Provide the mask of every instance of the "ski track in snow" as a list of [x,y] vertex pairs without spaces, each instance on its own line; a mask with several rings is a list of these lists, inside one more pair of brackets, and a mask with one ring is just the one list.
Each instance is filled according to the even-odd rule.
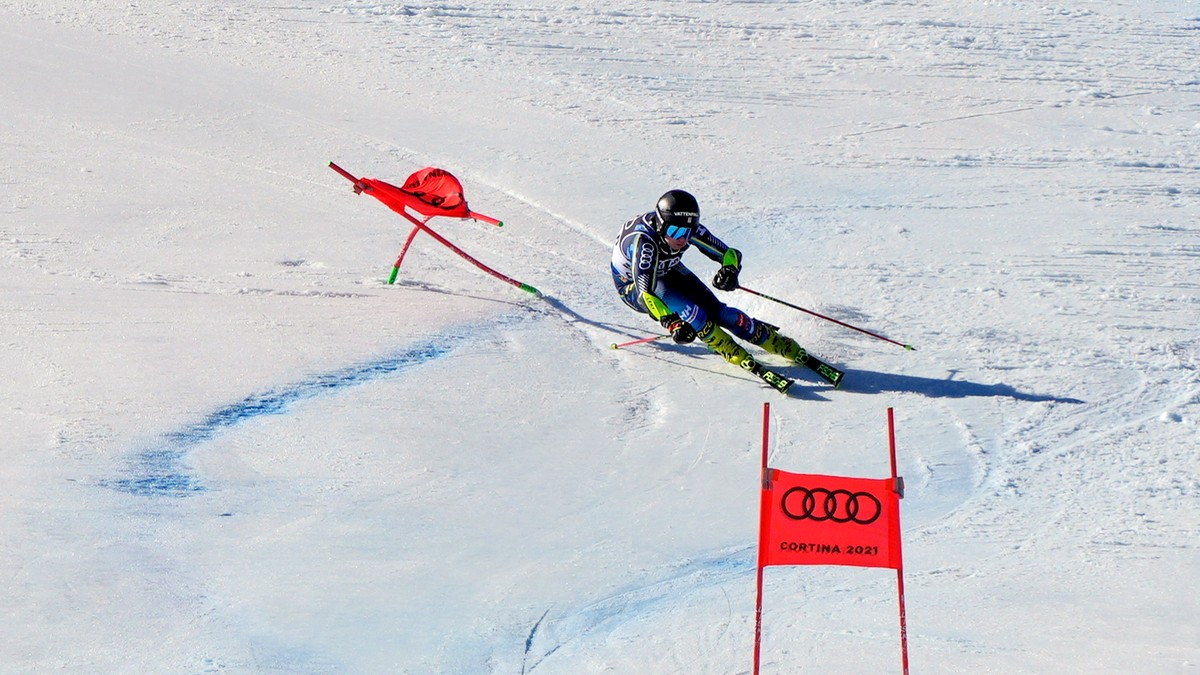
[[427,342],[369,362],[315,375],[303,380],[249,395],[245,399],[214,410],[200,421],[180,429],[164,433],[160,441],[145,450],[139,451],[130,462],[129,476],[104,481],[100,484],[137,496],[181,497],[204,489],[201,479],[187,468],[187,456],[190,451],[225,431],[263,416],[286,414],[293,403],[319,396],[336,395],[341,389],[366,384],[378,379],[401,374],[452,353],[472,337],[477,337],[480,331],[465,329],[452,333],[438,335]]

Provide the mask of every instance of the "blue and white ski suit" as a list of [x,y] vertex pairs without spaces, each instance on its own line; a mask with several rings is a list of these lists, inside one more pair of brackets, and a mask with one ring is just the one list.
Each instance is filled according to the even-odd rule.
[[676,314],[699,333],[710,319],[740,338],[750,341],[757,337],[758,322],[739,309],[730,307],[718,300],[709,288],[682,263],[681,257],[693,244],[710,259],[721,264],[740,266],[741,255],[736,249],[730,248],[702,225],[698,225],[689,238],[687,244],[674,252],[656,229],[657,215],[653,211],[629,220],[623,225],[612,252],[611,269],[614,284],[624,303],[636,311],[649,314],[657,320],[670,313]]

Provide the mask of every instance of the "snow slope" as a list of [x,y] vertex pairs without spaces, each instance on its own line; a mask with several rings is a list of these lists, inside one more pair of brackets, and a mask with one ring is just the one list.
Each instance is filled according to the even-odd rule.
[[[896,408],[903,500],[909,640],[914,673],[1195,672],[1200,666],[1199,281],[1200,13],[1192,2],[799,2],[401,3],[336,0],[292,4],[14,0],[0,7],[0,186],[0,393],[1,672],[744,673],[750,670],[761,408],[772,403],[771,465],[793,471],[881,477],[887,473],[885,409]],[[786,400],[697,346],[607,347],[657,330],[615,299],[606,265],[616,228],[675,186],[698,194],[708,225],[746,255],[746,285],[917,346],[912,353],[744,293],[723,296],[848,371],[844,389],[832,392],[804,369],[771,362],[800,381]],[[762,672],[899,671],[894,573],[851,568],[768,568]],[[383,283],[407,228],[324,166],[331,159],[356,173],[397,182],[422,165],[443,166],[463,180],[472,207],[507,223],[434,222],[441,233],[496,268],[545,292],[538,300],[486,276],[425,237],[414,243],[396,286]],[[713,267],[694,251],[686,260],[706,276]]]

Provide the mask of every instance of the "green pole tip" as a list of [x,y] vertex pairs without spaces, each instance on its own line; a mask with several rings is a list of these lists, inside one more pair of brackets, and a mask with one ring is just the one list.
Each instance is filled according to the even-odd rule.
[[522,282],[519,287],[522,290],[530,293],[536,296],[541,297],[541,292],[536,288]]
[[388,280],[387,284],[394,284],[396,278],[398,274],[398,267],[393,267]]
[[611,343],[610,346],[611,349],[616,350],[618,349],[618,347],[617,343]]
[[506,224],[502,221],[499,221],[498,223],[498,227],[502,227]]
[[904,345],[904,348],[909,351],[916,351],[916,348],[910,345],[905,344],[907,345]]

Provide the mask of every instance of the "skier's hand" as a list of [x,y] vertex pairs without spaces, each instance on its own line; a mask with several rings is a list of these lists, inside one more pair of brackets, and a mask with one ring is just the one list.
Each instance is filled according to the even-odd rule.
[[740,268],[730,265],[725,265],[718,270],[713,279],[713,286],[719,290],[726,291],[731,291],[735,290],[739,287],[738,278],[740,272]]
[[696,331],[691,325],[684,321],[676,314],[672,313],[663,317],[660,322],[663,326],[671,335],[673,340],[679,344],[685,344],[693,342],[696,337]]

